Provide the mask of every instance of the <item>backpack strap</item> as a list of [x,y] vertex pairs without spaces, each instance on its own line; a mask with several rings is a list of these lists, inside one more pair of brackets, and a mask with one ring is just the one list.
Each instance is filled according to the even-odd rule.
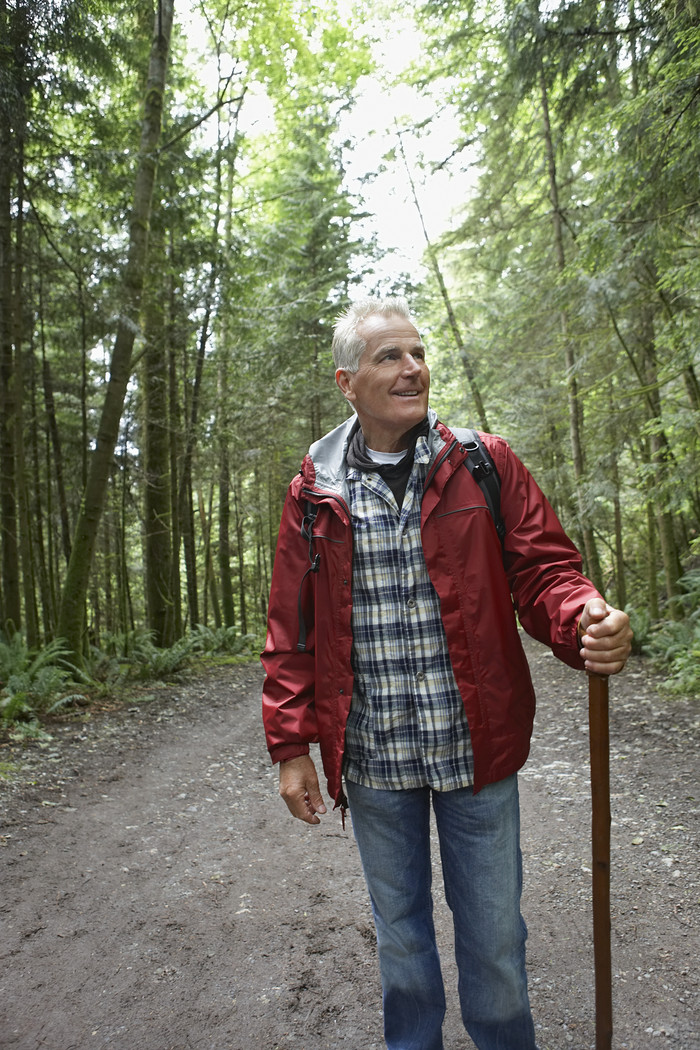
[[314,552],[314,543],[313,530],[318,510],[318,506],[307,500],[305,506],[305,512],[300,531],[301,535],[308,543],[309,566],[301,579],[298,594],[298,613],[299,633],[297,645],[297,651],[306,652],[307,626],[303,611],[303,589],[305,581],[310,573],[314,574],[318,573],[321,559],[320,554]]
[[501,483],[498,471],[491,457],[484,444],[475,430],[467,428],[450,428],[467,453],[465,464],[472,477],[479,485],[493,520],[502,547],[506,532],[506,527],[501,514],[500,505],[500,497]]

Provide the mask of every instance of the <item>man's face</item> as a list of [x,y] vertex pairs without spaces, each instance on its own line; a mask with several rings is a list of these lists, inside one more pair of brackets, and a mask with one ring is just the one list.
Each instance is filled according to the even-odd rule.
[[388,316],[372,315],[358,326],[358,333],[366,342],[366,348],[360,359],[358,371],[353,373],[341,368],[336,371],[336,380],[339,387],[358,415],[367,446],[377,451],[398,451],[407,447],[406,433],[425,418],[428,406],[430,375],[425,359],[425,349],[416,328],[406,319],[398,315]]

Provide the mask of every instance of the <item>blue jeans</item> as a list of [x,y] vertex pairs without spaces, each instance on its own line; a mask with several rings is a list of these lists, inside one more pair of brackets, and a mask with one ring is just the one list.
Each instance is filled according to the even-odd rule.
[[443,1050],[442,1027],[445,1011],[445,996],[432,915],[430,840],[430,798],[435,812],[447,902],[453,914],[461,1012],[465,1028],[479,1050],[536,1050],[525,972],[526,927],[520,912],[522,868],[519,840],[519,802],[516,775],[474,793],[469,789],[439,792],[426,788],[393,791],[372,789],[347,781],[346,788],[352,821],[374,913],[383,992],[384,1026],[387,1050]]

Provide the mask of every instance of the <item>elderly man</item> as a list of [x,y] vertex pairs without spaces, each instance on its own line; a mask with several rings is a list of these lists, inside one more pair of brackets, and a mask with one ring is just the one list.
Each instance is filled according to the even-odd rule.
[[329,792],[336,805],[349,806],[375,919],[383,993],[385,1039],[389,1050],[441,1050],[445,998],[432,917],[429,823],[431,801],[438,833],[446,897],[453,914],[461,1012],[466,1029],[479,1050],[536,1050],[525,972],[525,925],[520,913],[521,871],[517,774],[528,754],[535,700],[513,610],[526,630],[571,666],[604,674],[620,672],[629,656],[631,636],[627,615],[610,607],[582,574],[579,556],[534,480],[501,438],[481,435],[500,476],[505,537],[502,544],[480,488],[464,465],[466,450],[429,407],[429,375],[425,348],[404,299],[358,301],[337,322],[333,343],[337,384],[356,414],[312,446],[288,492],[281,523],[270,596],[263,711],[270,754],[280,765],[280,792],[293,816],[314,825],[326,809],[308,744],[318,741]]

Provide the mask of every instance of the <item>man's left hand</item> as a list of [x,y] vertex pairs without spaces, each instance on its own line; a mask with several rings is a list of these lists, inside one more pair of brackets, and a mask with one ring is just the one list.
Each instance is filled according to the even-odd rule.
[[623,669],[631,651],[631,644],[633,635],[627,614],[610,606],[600,598],[595,598],[586,603],[579,624],[580,654],[585,663],[586,670],[594,674],[607,675],[618,673]]

